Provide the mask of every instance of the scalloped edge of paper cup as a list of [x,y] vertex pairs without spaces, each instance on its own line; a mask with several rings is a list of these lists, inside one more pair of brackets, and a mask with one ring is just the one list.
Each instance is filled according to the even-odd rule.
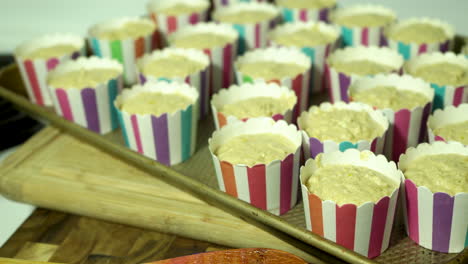
[[356,26],[350,27],[349,26],[336,23],[336,19],[340,17],[344,17],[349,16],[366,13],[372,14],[376,14],[384,16],[391,17],[393,21],[390,24],[394,23],[397,18],[395,11],[387,7],[381,5],[367,4],[358,4],[351,6],[347,7],[338,9],[331,13],[330,20],[333,23],[340,26],[344,26],[350,28],[362,28],[366,27],[370,28],[379,27],[384,27],[388,25],[375,26],[371,26],[357,27]]
[[217,23],[213,22],[201,22],[196,24],[181,28],[181,29],[175,32],[168,37],[169,42],[173,47],[173,43],[176,39],[203,33],[212,33],[212,34],[225,36],[229,38],[229,41],[226,43],[224,43],[220,46],[210,47],[210,49],[216,48],[220,48],[230,43],[234,43],[239,37],[239,33],[228,24]]
[[439,63],[444,62],[456,64],[462,66],[460,67],[468,68],[468,58],[461,54],[456,54],[452,52],[440,53],[442,52],[435,52],[431,53],[425,53],[415,57],[409,60],[405,65],[404,70],[410,74],[415,71],[420,67],[427,65]]
[[458,142],[456,141],[449,140],[435,134],[434,131],[439,128],[444,126],[466,121],[468,121],[468,103],[464,103],[466,104],[461,104],[457,106],[448,106],[443,109],[438,109],[431,115],[429,117],[427,125],[429,138],[429,142],[432,143],[436,141],[441,141]]
[[26,55],[35,50],[42,48],[53,46],[59,44],[68,44],[76,47],[76,52],[83,50],[85,46],[85,38],[75,34],[67,33],[52,33],[54,34],[49,34],[38,37],[24,42],[15,48],[14,52],[14,56],[22,60],[28,59]]
[[152,27],[151,31],[143,34],[136,37],[128,37],[121,39],[117,39],[120,40],[131,39],[135,39],[149,35],[153,34],[157,29],[156,24],[152,22],[149,18],[139,17],[122,17],[108,20],[95,24],[89,28],[88,33],[91,37],[98,39],[103,39],[111,41],[110,39],[98,37],[100,33],[121,28],[123,26],[127,23],[132,22],[137,22],[148,25]]
[[150,0],[147,5],[147,9],[149,12],[153,12],[157,13],[162,9],[169,8],[176,5],[181,3],[184,4],[196,7],[200,6],[201,8],[202,6],[205,11],[209,9],[210,5],[209,1],[205,0]]
[[[426,23],[436,27],[442,28],[445,32],[447,38],[440,42],[432,42],[435,43],[442,43],[448,40],[452,40],[455,36],[455,31],[454,27],[450,24],[444,21],[435,18],[423,17],[418,18],[410,18],[399,22],[387,28],[384,32],[384,34],[387,38],[396,42],[400,42],[406,44],[414,44],[419,45],[424,43],[411,42],[407,43],[396,40],[392,38],[392,34],[396,31],[404,27],[414,24]],[[426,44],[432,44],[431,42]]]
[[[323,46],[335,43],[339,39],[341,34],[339,29],[336,25],[330,24],[320,21],[311,21],[305,22],[301,21],[297,21],[297,22],[281,24],[268,33],[268,38],[273,42],[278,43],[274,40],[280,36],[294,33],[300,30],[307,29],[311,27],[317,26],[320,32],[326,34],[333,36],[334,40],[322,45],[316,45],[311,47]],[[295,46],[287,46],[290,47],[310,47],[308,46],[299,46],[293,45]]]
[[[268,19],[253,23],[242,23],[242,25],[250,25],[259,23],[263,21],[268,21],[273,20],[280,16],[280,12],[278,8],[274,5],[269,3],[263,2],[243,2],[232,5],[222,8],[217,9],[212,13],[212,17],[214,21],[220,22],[219,17],[227,14],[241,12],[247,10],[249,11],[254,10],[259,10],[263,11],[270,12],[272,16]],[[237,24],[235,23],[230,23],[222,22],[228,24]]]

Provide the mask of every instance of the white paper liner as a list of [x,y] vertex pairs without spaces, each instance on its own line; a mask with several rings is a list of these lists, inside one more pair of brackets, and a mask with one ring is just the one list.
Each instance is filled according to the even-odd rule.
[[[195,150],[198,121],[197,118],[197,108],[198,92],[195,88],[184,83],[170,83],[163,81],[157,82],[148,82],[143,85],[136,85],[129,89],[124,90],[116,99],[114,104],[118,111],[119,115],[119,121],[122,128],[123,136],[128,147],[148,157],[168,166],[174,165],[189,159],[193,154]],[[192,103],[184,109],[178,110],[172,113],[165,113],[158,116],[150,114],[134,114],[121,110],[122,104],[127,100],[143,92],[149,92],[154,93],[158,92],[166,94],[181,94],[191,99]]]
[[[454,196],[443,192],[433,192],[424,186],[419,186],[411,180],[406,179],[402,188],[403,208],[407,234],[410,238],[421,246],[436,251],[447,253],[455,253],[460,252],[466,247],[466,232],[468,224],[468,192],[458,193]],[[453,153],[453,154],[468,155],[468,147],[456,142],[447,143],[443,142],[436,142],[432,144],[423,143],[414,148],[409,148],[404,155],[401,156],[398,165],[403,172],[411,162],[416,159],[423,156],[430,155]]]
[[[318,21],[329,22],[330,14],[336,7],[336,1],[333,5],[326,7],[309,9],[311,8],[289,8],[282,5],[281,1],[275,0],[275,2],[281,10],[282,15],[285,22],[289,22],[304,21],[304,22],[311,21]],[[287,1],[289,0],[284,0]]]
[[[333,104],[326,102],[317,106],[313,106],[306,112],[302,113],[297,122],[302,134],[304,156],[306,159],[310,158],[314,158],[321,153],[327,153],[337,151],[344,151],[351,148],[361,150],[369,150],[377,154],[383,153],[386,134],[389,127],[389,122],[380,110],[375,110],[371,107],[365,104],[352,102],[347,104],[342,102],[338,102]],[[357,111],[364,111],[368,113],[371,118],[383,128],[382,134],[371,140],[360,140],[357,142],[352,142],[348,141],[338,142],[331,140],[322,140],[309,136],[305,130],[305,126],[311,115],[319,111],[326,111],[331,109],[343,109]]]
[[288,102],[289,108],[285,111],[281,113],[276,113],[270,117],[276,120],[284,120],[290,124],[292,121],[292,112],[297,100],[295,93],[285,86],[280,86],[274,83],[268,84],[260,84],[262,83],[254,84],[247,83],[239,86],[233,85],[228,89],[224,89],[212,97],[211,106],[216,129],[219,129],[228,124],[235,122],[248,120],[248,118],[239,119],[238,117],[230,115],[227,116],[218,109],[222,109],[225,105],[248,99],[259,97],[283,98]]
[[[212,156],[217,177],[220,189],[230,195],[252,204],[254,206],[278,215],[283,214],[290,210],[297,203],[297,194],[299,179],[299,173],[301,146],[301,136],[295,125],[288,125],[285,121],[281,120],[276,122],[270,118],[252,118],[244,122],[236,122],[225,126],[219,130],[215,131],[209,141],[209,149]],[[271,133],[283,135],[290,140],[296,147],[296,151],[283,159],[274,161],[268,164],[260,164],[250,167],[239,164],[231,164],[225,161],[220,161],[214,153],[217,148],[231,138],[242,135],[261,133]]]
[[307,229],[314,233],[367,257],[373,258],[379,255],[388,248],[396,209],[399,191],[399,187],[395,188],[388,196],[383,197],[377,202],[367,202],[359,206],[355,204],[338,205],[334,202],[329,200],[323,201],[317,195],[310,193],[306,185],[307,181],[318,168],[318,166],[329,164],[346,164],[365,167],[379,172],[389,179],[400,185],[403,180],[403,174],[396,167],[395,163],[387,160],[384,156],[380,155],[376,156],[370,151],[359,151],[355,149],[349,149],[344,152],[337,152],[325,153],[319,156],[320,158],[315,160],[309,159],[304,166],[301,167],[300,174],[301,185]]
[[[468,104],[461,104],[456,107],[454,106],[449,106],[443,109],[438,109],[429,117],[427,125],[428,133],[428,139],[430,143],[438,141],[452,142],[453,140],[443,138],[443,137],[434,133],[436,129],[449,125],[467,121],[468,119]],[[467,138],[468,136],[468,130],[467,133]]]

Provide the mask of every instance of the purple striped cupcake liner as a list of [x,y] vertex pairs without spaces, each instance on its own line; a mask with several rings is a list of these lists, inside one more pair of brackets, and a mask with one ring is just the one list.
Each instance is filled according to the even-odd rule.
[[268,2],[268,0],[213,0],[214,9],[229,7],[229,6],[244,2]]
[[49,79],[72,71],[78,71],[84,69],[114,69],[118,71],[118,75],[104,83],[100,83],[93,87],[83,87],[65,88],[49,86],[52,99],[57,114],[66,119],[97,133],[104,134],[114,130],[118,127],[118,119],[116,110],[112,104],[119,92],[123,89],[123,81],[122,77],[123,69],[121,65],[117,61],[109,59],[94,57],[85,58],[81,57],[74,61],[68,61],[61,64],[49,74]]
[[[318,235],[369,258],[375,258],[384,252],[389,246],[391,234],[397,207],[400,186],[404,178],[401,172],[392,161],[387,161],[383,155],[375,155],[371,152],[349,149],[343,152],[322,153],[318,159],[309,159],[300,170],[300,178],[306,224],[307,229]],[[341,206],[330,200],[323,200],[318,196],[310,192],[306,184],[319,167],[340,164],[362,166],[377,171],[398,185],[393,191],[376,202],[369,201],[360,205],[348,203]]]
[[268,116],[276,121],[279,120],[284,120],[288,123],[292,123],[292,112],[297,102],[297,98],[294,92],[287,87],[278,85],[274,83],[266,84],[259,83],[255,84],[246,83],[239,86],[233,85],[228,89],[224,89],[212,97],[211,106],[216,129],[219,129],[231,123],[242,121],[247,121],[249,117],[238,117],[224,114],[221,110],[226,105],[235,103],[241,101],[261,97],[281,98],[281,99],[286,101],[288,105],[288,109],[280,113],[276,113],[272,116]]
[[[351,27],[343,25],[340,25],[343,39],[344,46],[387,46],[386,40],[384,36],[384,30],[389,24],[381,26],[355,27]],[[336,10],[331,16],[331,21],[336,24],[338,19],[342,17],[364,14],[375,14],[390,17],[396,22],[396,15],[394,11],[385,7],[377,5],[356,5],[350,7]]]
[[[210,75],[210,62],[209,57],[200,50],[193,49],[171,48],[166,48],[162,50],[157,50],[145,55],[137,61],[137,71],[139,78],[139,83],[144,84],[148,81],[154,82],[155,81],[164,81],[171,82],[186,83],[196,88],[199,94],[199,112],[198,114],[200,119],[201,119],[207,116],[209,109],[209,101],[210,93],[209,95]],[[169,57],[172,56],[182,56],[187,58],[187,60],[193,61],[201,64],[203,67],[202,71],[193,72],[185,76],[176,77],[160,76],[156,76],[149,74],[145,74],[144,67],[149,63],[155,60]]]
[[[405,20],[391,26],[385,30],[384,34],[389,47],[399,52],[403,56],[405,60],[408,60],[419,55],[423,53],[427,53],[434,52],[438,51],[443,53],[449,51],[453,49],[454,42],[455,32],[454,28],[449,24],[437,19],[429,18],[423,17],[425,18],[413,18]],[[447,39],[441,42],[431,43],[406,43],[393,39],[392,35],[400,29],[414,24],[418,24],[420,23],[426,23],[438,27],[442,28],[445,32]]]
[[[131,85],[138,82],[138,78],[136,68],[136,60],[145,54],[150,52],[158,46],[157,33],[155,24],[150,19],[134,17],[122,17],[124,18],[115,19],[95,25],[89,29],[90,38],[88,40],[94,54],[99,57],[110,58],[117,60],[124,66],[124,80],[126,85]],[[130,22],[146,24],[152,27],[152,30],[146,34],[138,37],[113,40],[106,39],[99,36],[102,33],[117,29]]]
[[[47,85],[47,74],[55,68],[58,64],[78,57],[85,54],[85,41],[82,37],[70,34],[55,33],[36,38],[23,43],[16,48],[14,52],[15,59],[17,64],[29,98],[31,102],[43,106],[52,106],[53,102]],[[54,57],[43,59],[34,59],[28,58],[28,54],[38,49],[49,47],[56,45],[71,45],[76,47],[75,52],[58,57]]]
[[333,66],[334,63],[341,61],[366,60],[387,65],[392,67],[392,72],[400,73],[404,62],[403,58],[395,51],[385,47],[368,46],[368,47],[360,46],[354,47],[347,47],[343,49],[339,49],[332,53],[327,59],[325,68],[325,72],[330,101],[332,102],[336,102],[340,101],[349,102],[348,89],[352,83],[363,76],[341,72],[337,71]]
[[[124,90],[117,98],[114,103],[117,110],[122,131],[127,147],[167,166],[176,165],[190,158],[195,151],[198,122],[197,115],[197,107],[198,93],[195,88],[184,83],[170,83],[162,81],[158,82],[149,82],[143,85],[136,85],[129,89]],[[184,109],[177,110],[173,113],[165,113],[158,116],[150,114],[137,114],[126,112],[121,109],[126,100],[128,100],[142,92],[156,93],[156,92],[168,94],[172,93],[181,94],[190,98],[194,102]]]
[[[456,253],[460,252],[468,246],[468,192],[457,193],[453,196],[444,192],[434,192],[426,187],[417,185],[413,180],[406,179],[402,188],[403,204],[402,202],[407,235],[415,242],[421,246],[428,249],[440,252],[449,253]],[[398,165],[403,172],[413,160],[428,155],[446,154],[450,153],[468,156],[468,147],[455,142],[450,143],[440,142],[436,142],[432,144],[424,143],[415,148],[409,148],[404,155],[401,156]]]
[[[372,151],[374,153],[379,154],[383,153],[386,134],[390,124],[381,111],[372,109],[370,106],[360,103],[351,103],[347,104],[342,102],[338,102],[333,104],[326,102],[316,106],[312,106],[307,112],[303,112],[299,118],[297,123],[300,130],[301,130],[303,142],[303,151],[305,159],[312,158],[314,159],[319,153],[328,153],[336,151],[344,152],[348,149],[356,149],[361,151],[366,150]],[[382,127],[384,132],[380,136],[370,140],[360,140],[357,142],[352,142],[348,141],[338,142],[331,140],[323,140],[314,137],[310,137],[306,131],[306,124],[311,115],[318,111],[328,111],[333,109],[344,109],[352,111],[364,111],[368,113],[372,119]]]
[[[461,104],[457,106],[448,106],[443,109],[438,109],[429,117],[427,125],[428,135],[428,139],[429,143],[433,143],[437,141],[450,142],[457,142],[449,138],[445,138],[440,135],[436,135],[435,131],[439,128],[449,125],[468,121],[468,104]],[[460,143],[468,146],[465,142],[458,142]]]
[[316,27],[325,34],[329,34],[333,36],[336,36],[333,42],[324,45],[312,46],[293,46],[299,49],[311,59],[312,63],[312,69],[310,85],[312,93],[326,92],[326,79],[324,75],[326,58],[340,45],[340,34],[339,29],[335,26],[323,23],[324,22],[302,22],[298,21],[298,22],[284,24],[277,27],[269,34],[270,45],[274,47],[280,47],[281,45],[274,40],[285,35],[291,34],[297,31],[314,27]]
[[[447,85],[442,85],[434,83],[430,83],[435,93],[433,104],[433,110],[439,109],[443,109],[448,106],[457,106],[463,103],[468,103],[468,84],[459,86]],[[468,58],[462,55],[457,55],[451,52],[444,53],[436,52],[423,54],[412,59],[407,62],[403,70],[410,75],[416,71],[421,67],[433,64],[442,63],[451,63],[456,64],[464,68],[468,68]]]
[[303,8],[293,7],[289,4],[290,0],[275,0],[275,2],[280,9],[282,17],[285,22],[294,22],[301,21],[305,22],[312,21],[322,21],[327,23],[330,22],[330,14],[336,7],[336,1],[329,6],[324,7],[320,8]]
[[217,92],[222,88],[227,88],[235,82],[233,64],[237,57],[238,32],[228,25],[222,24],[217,24],[213,22],[208,22],[204,23],[199,23],[196,25],[183,28],[169,37],[169,41],[171,46],[177,47],[176,43],[177,39],[199,34],[205,34],[207,33],[225,36],[231,40],[229,42],[221,46],[203,49],[203,52],[209,57],[211,62],[210,69],[210,95]]
[[[253,118],[243,122],[237,122],[227,125],[221,129],[214,132],[212,136],[209,140],[209,149],[213,160],[215,171],[220,189],[230,195],[246,202],[258,208],[266,210],[275,215],[281,215],[286,213],[293,208],[297,202],[299,179],[299,171],[301,156],[301,141],[300,134],[295,125],[288,125],[285,121],[281,120],[276,122],[270,118]],[[266,164],[257,164],[251,167],[241,164],[232,164],[226,161],[219,160],[214,152],[224,143],[234,137],[249,134],[259,134],[262,133],[271,133],[285,136],[293,143],[296,149],[295,152],[288,155],[282,160],[276,160]]]

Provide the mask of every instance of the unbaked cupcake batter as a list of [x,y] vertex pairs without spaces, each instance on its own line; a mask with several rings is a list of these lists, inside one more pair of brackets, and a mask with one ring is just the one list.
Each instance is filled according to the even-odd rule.
[[259,117],[270,117],[276,114],[281,114],[286,112],[292,105],[289,99],[285,97],[274,98],[272,97],[257,97],[239,101],[226,105],[218,111],[222,112],[225,115],[231,115],[236,117],[240,119],[246,118]]
[[320,109],[310,114],[308,119],[301,122],[302,129],[306,131],[309,137],[313,137],[322,141],[327,140],[331,140],[337,142],[349,141],[350,142],[357,142],[360,140],[365,140],[370,141],[377,137],[380,137],[384,132],[384,128],[380,125],[365,111],[356,111],[352,110],[335,108],[325,111]]
[[382,174],[366,167],[350,165],[336,164],[319,167],[308,180],[306,184],[310,192],[318,196],[322,200],[330,200],[340,205],[352,203],[351,204],[361,205],[366,202],[377,202],[382,198],[386,196],[390,196],[395,189],[398,188],[398,184],[394,182]]
[[362,14],[357,14],[337,17],[334,21],[337,24],[342,25],[348,27],[375,27],[384,26],[390,24],[395,18],[381,14],[375,13],[360,13]]
[[433,193],[438,192],[445,192],[451,195],[454,195],[461,192],[468,192],[468,156],[457,154],[436,154],[434,155],[428,155],[420,157],[412,161],[403,172],[406,178],[411,180],[418,186],[425,186],[430,189]]
[[143,74],[156,77],[164,77],[168,78],[179,77],[184,77],[202,70],[204,69],[204,65],[198,62],[189,59],[188,57],[179,55],[172,55],[165,57],[156,59],[150,62],[143,66]]
[[172,43],[173,46],[181,48],[189,48],[204,49],[218,47],[222,47],[234,40],[230,37],[225,35],[212,33],[195,33],[188,35],[184,36],[174,39]]
[[21,56],[28,59],[46,59],[50,58],[57,57],[57,58],[67,54],[71,54],[76,51],[80,49],[79,48],[73,45],[63,44],[56,44],[56,45],[45,47],[39,48],[32,50],[29,52]]
[[302,8],[309,9],[318,9],[322,8],[331,7],[335,5],[336,4],[336,0],[277,0],[276,3],[280,6],[288,8],[295,8],[304,9]]
[[183,3],[179,3],[177,4],[167,8],[162,9],[157,11],[157,13],[174,16],[185,14],[196,13],[203,11],[203,9],[206,7],[202,5],[191,5]]
[[390,37],[391,39],[405,43],[415,43],[419,44],[424,43],[433,43],[442,42],[448,39],[448,37],[445,32],[443,28],[426,23],[415,23],[403,27],[390,33]]
[[285,46],[294,46],[298,47],[311,46],[325,45],[333,42],[336,40],[336,36],[322,32],[318,26],[315,26],[305,29],[298,30],[294,32],[287,34],[276,36],[273,40],[278,44]]
[[409,90],[401,90],[391,86],[379,86],[374,88],[362,90],[351,95],[353,101],[361,102],[378,108],[383,109],[389,108],[395,111],[402,109],[412,109],[419,106],[423,107],[426,104],[431,100],[426,98],[424,94],[416,92]]
[[187,108],[187,107],[194,102],[188,97],[182,94],[176,93],[147,92],[146,92],[142,92],[123,102],[121,109],[126,112],[132,114],[149,114],[153,115],[158,116],[165,113],[173,113]]
[[382,64],[374,61],[368,60],[352,60],[350,61],[337,61],[332,63],[331,65],[337,72],[341,72],[351,76],[353,74],[362,76],[367,75],[374,75],[380,73],[387,73],[392,71],[396,69],[388,65]]
[[458,64],[450,63],[436,63],[423,66],[419,67],[409,74],[421,78],[428,82],[437,84],[442,86],[447,85],[457,86],[468,85],[468,68],[462,66]]
[[243,74],[249,76],[253,78],[262,78],[267,80],[278,79],[288,77],[293,78],[300,74],[306,72],[307,68],[298,64],[292,63],[279,62],[271,61],[259,61],[253,62],[243,63],[239,65],[239,71]]
[[441,137],[447,141],[456,141],[468,146],[468,121],[463,121],[465,122],[460,122],[451,124],[437,128],[434,130],[434,134]]
[[152,33],[155,29],[155,25],[147,23],[140,21],[130,21],[132,22],[127,22],[120,26],[115,28],[101,31],[96,34],[96,38],[111,40],[118,40],[132,38],[137,38],[142,36],[146,36]]
[[93,88],[100,84],[105,83],[106,85],[108,81],[115,78],[119,75],[119,71],[114,69],[97,68],[95,69],[81,69],[76,71],[72,71],[61,74],[57,74],[51,78],[48,79],[48,85],[54,88],[60,88],[64,89],[75,88],[80,89],[89,88]]
[[231,12],[227,12],[216,17],[216,18],[219,22],[237,24],[248,24],[257,23],[262,21],[266,21],[274,18],[276,14],[275,13],[262,10],[241,10],[243,11]]
[[295,153],[297,146],[290,140],[283,135],[270,133],[263,133],[259,134],[252,134],[237,136],[232,138],[219,147],[215,152],[215,154],[219,160],[228,162],[232,164],[242,164],[250,167],[257,164],[267,164],[276,160],[282,160],[290,154]]

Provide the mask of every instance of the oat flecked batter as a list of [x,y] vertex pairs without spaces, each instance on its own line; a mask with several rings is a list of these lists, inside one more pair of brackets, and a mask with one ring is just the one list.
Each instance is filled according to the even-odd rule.
[[330,34],[320,31],[319,26],[315,26],[306,29],[302,29],[291,33],[277,36],[273,40],[278,44],[284,46],[294,46],[298,47],[311,46],[325,45],[331,43],[335,41],[336,37]]
[[184,56],[176,55],[171,55],[166,57],[155,59],[144,65],[143,70],[144,75],[147,75],[157,77],[164,77],[168,78],[179,77],[184,77],[202,70],[204,69],[203,64],[192,60]]
[[435,63],[420,67],[409,73],[412,75],[421,78],[428,82],[437,84],[442,86],[447,85],[457,86],[468,85],[468,68],[457,64],[451,63]]
[[197,34],[192,34],[175,39],[172,43],[173,46],[180,48],[188,48],[205,49],[217,47],[222,47],[234,40],[228,36],[220,34],[210,33],[195,33]]
[[379,109],[384,109],[389,108],[395,111],[402,109],[412,109],[419,106],[423,106],[428,103],[431,99],[425,97],[423,94],[416,92],[408,90],[400,90],[394,87],[390,86],[380,86],[370,89],[362,90],[356,93],[351,94],[352,100],[357,102],[361,102],[378,108]]
[[55,45],[46,47],[38,48],[31,51],[22,55],[24,58],[31,59],[46,59],[50,58],[57,57],[57,58],[67,54],[70,54],[80,49],[76,47],[76,46],[64,44],[59,44]]
[[173,113],[187,108],[191,104],[193,103],[191,99],[183,94],[173,93],[149,92],[142,92],[130,98],[123,103],[121,109],[126,112],[132,114],[141,114],[139,115],[148,114],[158,116],[165,113]]
[[306,71],[307,68],[301,65],[293,63],[288,63],[269,61],[258,61],[256,62],[243,63],[239,65],[239,71],[243,74],[249,76],[253,78],[262,78],[267,80],[280,79],[288,77],[293,78],[302,73]]
[[394,19],[393,17],[375,13],[363,13],[359,14],[338,17],[334,22],[337,24],[342,25],[348,27],[378,27],[387,25],[391,23]]
[[233,12],[227,12],[224,14],[217,16],[217,19],[219,22],[235,24],[248,24],[257,23],[262,21],[266,21],[274,18],[275,17],[275,13],[270,12],[261,10],[241,10],[243,11]]
[[98,84],[106,83],[110,80],[115,78],[119,75],[119,71],[114,69],[96,68],[98,69],[79,69],[81,70],[67,72],[63,74],[58,74],[53,77],[48,79],[48,85],[54,88],[60,88],[65,89],[74,88],[78,89],[91,88],[95,88]]
[[236,117],[240,119],[246,118],[259,117],[270,117],[276,114],[282,114],[286,112],[289,108],[290,104],[288,99],[284,97],[277,98],[269,97],[255,97],[251,98],[224,105],[225,106],[218,111],[226,115],[231,115]]
[[332,63],[331,66],[338,72],[342,72],[348,75],[352,75],[353,74],[362,76],[367,75],[374,75],[380,73],[387,73],[391,72],[396,69],[388,65],[383,64],[376,62],[368,60],[353,60],[349,61],[337,61]]
[[415,43],[419,44],[426,43],[434,43],[446,41],[448,37],[442,27],[438,27],[427,23],[414,23],[416,24],[411,24],[394,31],[389,36],[391,39],[405,43]]
[[133,21],[125,23],[119,27],[107,30],[103,30],[102,32],[98,32],[96,35],[97,38],[111,40],[116,40],[129,39],[136,38],[149,35],[155,30],[155,25],[146,23],[139,21]]
[[443,138],[448,141],[456,141],[468,146],[468,121],[463,121],[465,122],[460,122],[451,124],[444,126],[435,129],[434,134],[439,136]]

